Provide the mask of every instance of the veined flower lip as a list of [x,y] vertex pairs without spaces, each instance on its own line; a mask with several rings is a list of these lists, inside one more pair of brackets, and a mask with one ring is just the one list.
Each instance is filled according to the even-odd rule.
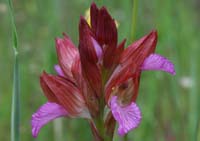
[[38,109],[37,112],[32,115],[31,126],[32,124],[32,133],[33,137],[37,137],[41,128],[46,124],[51,121],[57,118],[62,117],[68,116],[68,112],[61,106],[55,103],[47,102]]
[[117,96],[113,96],[111,99],[110,106],[111,104],[111,110],[113,115],[115,119],[118,123],[119,124],[118,133],[121,137],[122,136],[129,132],[129,131],[134,129],[138,127],[140,123],[142,118],[140,109],[139,108],[134,102],[130,103],[130,105],[123,107],[120,106],[117,100]]
[[[46,103],[39,108],[32,116],[31,122],[32,128],[32,133],[33,137],[37,137],[41,128],[48,123],[53,120],[61,117],[65,117],[69,116],[69,114],[66,110],[65,108],[60,105],[56,103],[50,102],[48,102]],[[91,118],[89,114],[87,113],[80,115],[85,118],[91,119],[89,118]]]
[[156,54],[154,53],[147,57],[143,63],[142,67],[140,68],[143,70],[158,70],[167,72],[173,75],[177,74],[176,73],[174,68],[174,64],[166,58],[158,54]]

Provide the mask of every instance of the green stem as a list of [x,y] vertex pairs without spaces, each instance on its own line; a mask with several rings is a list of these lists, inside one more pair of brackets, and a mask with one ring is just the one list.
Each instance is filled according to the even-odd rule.
[[138,0],[133,0],[132,16],[132,25],[131,36],[131,40],[134,41],[135,37],[136,23],[138,8]]
[[100,133],[100,135],[104,136],[104,118],[103,120],[104,112],[104,103],[102,98],[100,101],[100,111],[97,121],[97,126],[99,127],[97,127]]
[[99,115],[96,119],[95,123],[100,136],[101,136],[102,140],[100,141],[110,141],[113,139],[109,139],[111,138],[107,136],[105,132],[107,131],[105,131],[104,122],[104,105],[105,107],[104,99],[101,99],[100,102],[100,110]]
[[[99,114],[95,120],[95,124],[99,134],[100,135],[102,139],[97,140],[99,141],[112,141],[112,137],[110,137],[110,136],[106,134],[106,131],[104,123],[104,111],[105,103],[104,98],[100,98],[99,105],[99,110],[100,108]],[[106,82],[108,72],[104,69],[101,71],[103,72],[102,76],[103,80],[102,81],[102,86],[104,86]],[[102,91],[102,95],[104,95],[103,90]]]

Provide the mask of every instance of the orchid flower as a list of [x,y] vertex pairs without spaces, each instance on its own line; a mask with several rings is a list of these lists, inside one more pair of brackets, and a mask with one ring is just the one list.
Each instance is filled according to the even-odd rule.
[[90,8],[90,24],[82,17],[80,17],[79,28],[79,42],[78,49],[65,33],[63,38],[56,38],[56,49],[59,63],[54,67],[58,75],[53,75],[43,72],[40,77],[40,81],[41,87],[48,101],[43,105],[32,116],[32,134],[36,138],[40,130],[44,125],[53,120],[60,117],[69,117],[74,118],[79,117],[87,119],[90,123],[93,135],[98,141],[108,137],[112,140],[116,122],[118,125],[118,134],[122,136],[134,129],[140,124],[142,118],[140,109],[136,103],[136,101],[138,94],[141,71],[158,70],[167,72],[175,76],[174,66],[167,58],[155,53],[155,51],[157,40],[157,32],[153,31],[125,48],[125,39],[120,43],[118,45],[118,36],[115,21],[110,15],[105,7],[99,9],[93,2]]

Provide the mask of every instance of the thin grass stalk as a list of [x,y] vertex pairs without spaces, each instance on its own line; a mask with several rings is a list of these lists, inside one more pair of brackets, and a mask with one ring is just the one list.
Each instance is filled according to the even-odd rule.
[[[200,102],[197,102],[197,108],[196,106],[197,111],[197,115],[196,120],[197,118],[196,132],[195,131],[196,137],[196,141],[199,141],[200,139],[200,111],[198,110],[200,106]],[[197,93],[199,89],[197,87],[196,89],[196,94],[197,98],[196,101],[200,99],[200,95],[198,94]],[[196,72],[199,72],[200,70],[200,66],[198,65]],[[199,82],[199,78],[198,80],[196,76],[196,84],[199,84],[200,80]],[[196,35],[199,37],[200,37],[200,34]],[[198,53],[200,51],[199,47],[198,49]],[[196,54],[197,56],[197,51]]]
[[[58,0],[57,1],[51,0],[51,11],[52,17],[50,21],[47,23],[51,23],[49,27],[50,27],[51,30],[52,28],[51,33],[52,35],[58,32],[58,28],[56,27],[59,27],[61,22],[60,21],[60,16],[62,12],[61,11],[60,6],[61,8],[60,1]],[[60,118],[53,121],[53,128],[54,138],[55,138],[54,140],[64,141],[63,126],[63,122],[62,118]],[[53,59],[54,57],[54,53],[52,52],[50,52],[50,55]],[[47,64],[52,64],[53,63],[51,59],[50,58],[50,62]],[[52,68],[49,69],[52,71]],[[51,66],[53,65],[49,65]]]
[[[189,48],[185,48],[185,50],[182,49],[182,53],[184,58],[190,51],[190,67],[189,65],[190,71],[190,75],[192,82],[192,86],[189,92],[189,108],[188,121],[188,125],[186,125],[187,133],[188,133],[187,138],[187,140],[194,141],[198,141],[198,137],[199,111],[199,104],[198,100],[199,96],[198,91],[198,80],[199,80],[197,76],[198,76],[198,59],[199,61],[198,54],[199,50],[198,45],[198,35],[196,31],[194,30],[196,26],[195,25],[191,26],[185,26],[192,23],[192,24],[196,22],[196,20],[192,11],[194,9],[193,8],[188,2],[188,7],[186,8],[184,4],[183,4],[181,0],[179,0],[177,9],[183,12],[180,12],[180,17],[182,25],[179,27],[183,27],[180,29],[185,29],[181,32],[183,36],[182,40],[186,41],[182,43],[182,45],[186,45],[184,43],[189,43],[187,44],[191,47]],[[186,38],[183,39],[183,37],[184,37]]]
[[17,51],[18,47],[18,39],[15,22],[14,18],[13,9],[12,0],[8,0],[8,4],[10,15],[12,27],[12,35],[14,56],[14,60],[13,77],[13,88],[12,99],[11,116],[11,141],[19,141],[20,139],[20,88],[19,71],[18,53]]
[[198,99],[199,95],[198,97],[197,84],[197,66],[198,62],[197,57],[197,53],[198,49],[196,44],[193,49],[193,51],[191,51],[191,70],[190,74],[191,72],[191,77],[193,81],[193,87],[191,88],[190,95],[190,109],[189,124],[190,140],[193,141],[197,141],[198,135],[198,131],[199,115]]
[[132,24],[131,29],[132,27],[131,34],[131,41],[134,41],[135,37],[136,24],[138,9],[138,0],[133,0],[132,4],[133,2],[132,15]]
[[11,141],[19,141],[20,139],[20,98],[19,81],[19,70],[18,55],[15,55],[14,62],[15,63],[14,66],[13,86],[12,104],[11,115]]

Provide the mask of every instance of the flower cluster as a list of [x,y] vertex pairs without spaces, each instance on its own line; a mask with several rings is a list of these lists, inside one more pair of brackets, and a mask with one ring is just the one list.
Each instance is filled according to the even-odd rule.
[[115,21],[109,14],[105,7],[99,8],[93,3],[90,8],[90,24],[82,17],[80,17],[79,28],[79,44],[77,48],[66,34],[61,38],[56,38],[56,47],[59,65],[55,65],[55,70],[57,71],[57,75],[53,75],[43,72],[40,78],[40,83],[43,91],[48,100],[48,102],[41,106],[37,112],[32,115],[32,133],[35,138],[43,126],[53,119],[60,117],[81,117],[89,120],[90,122],[92,132],[96,138],[103,138],[106,136],[113,136],[116,121],[118,124],[118,134],[122,136],[138,126],[141,121],[141,111],[135,102],[138,95],[139,84],[142,71],[151,70],[159,70],[167,72],[173,75],[175,74],[174,65],[169,60],[162,56],[154,53],[157,41],[157,32],[153,31],[125,48],[125,40],[118,44],[118,36]]

